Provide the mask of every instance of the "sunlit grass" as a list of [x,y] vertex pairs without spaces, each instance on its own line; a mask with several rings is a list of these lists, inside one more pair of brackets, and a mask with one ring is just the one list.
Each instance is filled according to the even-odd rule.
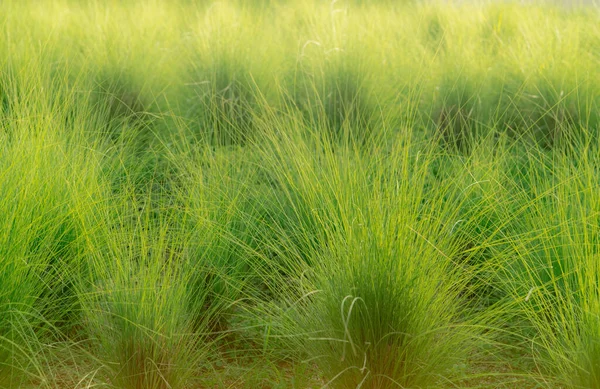
[[375,1],[163,1],[95,2],[53,0],[42,2],[7,1],[0,4],[0,275],[0,387],[156,389],[206,387],[356,388],[499,387],[503,385],[587,388],[599,387],[598,250],[598,161],[600,12],[595,8],[562,7],[546,4],[469,4]]

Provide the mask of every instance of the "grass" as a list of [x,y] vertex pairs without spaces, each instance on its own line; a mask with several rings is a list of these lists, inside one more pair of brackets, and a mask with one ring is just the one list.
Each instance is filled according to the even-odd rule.
[[52,0],[42,2],[7,1],[0,4],[0,178],[0,388],[107,388],[130,389],[246,388],[600,388],[598,176],[600,14],[595,6],[569,7],[548,4],[355,1],[169,1],[91,2]]
[[[466,279],[454,274],[455,268],[450,258],[456,248],[439,233],[449,228],[431,221],[453,219],[455,215],[438,215],[439,203],[433,200],[422,209],[422,191],[415,187],[428,176],[419,167],[407,167],[406,150],[394,148],[389,161],[368,163],[355,161],[353,153],[339,150],[339,156],[325,152],[326,173],[317,173],[323,167],[319,164],[303,164],[303,173],[309,173],[288,182],[299,183],[310,193],[318,193],[309,206],[316,214],[318,228],[327,232],[325,247],[310,260],[314,265],[309,270],[304,288],[308,290],[294,306],[294,323],[299,328],[287,331],[307,334],[308,338],[299,339],[306,354],[327,376],[329,386],[342,388],[359,386],[368,388],[421,387],[434,384],[455,364],[469,354],[468,338],[477,332],[471,329],[466,337],[462,330],[468,327],[468,314],[461,312],[458,295]],[[396,177],[395,185],[388,185],[387,177]],[[425,227],[421,223],[421,217],[428,220]],[[437,341],[441,336],[446,340],[442,344]],[[321,180],[312,177],[322,175],[326,177]],[[326,187],[315,187],[317,182]],[[411,258],[422,258],[417,263]],[[457,209],[446,207],[443,211]]]

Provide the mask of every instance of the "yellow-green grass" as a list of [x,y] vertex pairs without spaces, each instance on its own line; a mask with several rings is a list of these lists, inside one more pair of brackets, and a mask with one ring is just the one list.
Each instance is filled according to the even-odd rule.
[[597,8],[561,7],[549,4],[286,0],[234,1],[4,1],[0,8],[0,388],[92,388],[153,389],[210,387],[341,388],[538,387],[595,388],[599,386],[598,219],[600,59],[600,13]]

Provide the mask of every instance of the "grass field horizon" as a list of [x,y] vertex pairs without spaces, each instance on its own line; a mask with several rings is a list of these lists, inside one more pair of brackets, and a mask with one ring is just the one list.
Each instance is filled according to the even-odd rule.
[[539,3],[496,2],[476,3],[337,0],[115,1],[0,1],[0,294],[0,389],[114,389],[505,388],[600,388],[600,8]]

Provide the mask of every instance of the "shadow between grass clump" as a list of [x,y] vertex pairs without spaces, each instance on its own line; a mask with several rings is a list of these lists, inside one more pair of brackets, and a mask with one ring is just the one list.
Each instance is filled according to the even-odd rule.
[[181,221],[181,228],[189,232],[186,249],[188,265],[199,270],[191,276],[188,286],[190,295],[208,293],[205,299],[190,299],[194,312],[202,312],[202,307],[214,305],[220,302],[229,306],[206,322],[203,316],[194,316],[193,321],[195,326],[204,325],[218,337],[227,333],[227,340],[231,341],[235,335],[235,329],[231,321],[234,317],[240,301],[252,295],[261,288],[261,281],[258,276],[259,268],[268,265],[257,260],[258,253],[266,249],[262,243],[266,242],[265,231],[259,221],[263,198],[254,188],[255,168],[247,150],[242,148],[213,148],[207,145],[196,150],[186,159],[175,162],[181,166],[182,182],[176,193],[177,202],[182,206],[177,212]]
[[247,67],[238,59],[220,55],[216,61],[207,64],[199,63],[193,67],[190,73],[190,80],[187,84],[187,90],[183,108],[184,116],[193,120],[192,126],[196,127],[195,135],[198,140],[207,141],[214,145],[243,145],[252,140],[254,129],[254,119],[260,110],[259,104],[256,96],[258,92],[255,82]]
[[425,19],[424,25],[427,26],[420,31],[420,38],[426,48],[433,54],[439,54],[444,52],[446,47],[446,39],[445,22],[439,12],[434,9],[429,9],[424,17]]
[[545,72],[529,80],[525,81],[521,75],[508,73],[502,81],[498,83],[497,89],[503,89],[498,99],[498,108],[497,126],[504,128],[508,135],[515,139],[534,144],[547,151],[557,149],[568,150],[563,146],[571,144],[579,144],[587,142],[597,135],[599,120],[597,109],[599,100],[593,91],[595,83],[594,79],[577,76],[559,76],[549,72]]
[[4,117],[9,113],[10,109],[10,105],[7,88],[4,85],[0,84],[0,114],[3,118]]
[[448,72],[444,75],[434,94],[435,98],[432,115],[434,130],[434,138],[438,140],[441,146],[451,152],[469,153],[473,144],[484,135],[489,125],[487,112],[485,110],[484,97],[481,86],[474,75],[464,73],[465,69]]
[[293,105],[303,112],[306,119],[310,126],[326,131],[327,137],[334,143],[344,142],[359,145],[364,144],[369,139],[377,109],[367,87],[367,83],[358,61],[343,53],[331,52],[321,64],[301,64],[291,87],[293,99]]
[[126,143],[130,145],[135,145],[134,150],[143,150],[154,139],[153,124],[157,116],[151,112],[151,108],[154,103],[140,84],[129,72],[123,70],[105,69],[94,77],[91,89],[90,103],[97,116],[99,123],[103,123],[99,129],[99,136],[113,143]]

